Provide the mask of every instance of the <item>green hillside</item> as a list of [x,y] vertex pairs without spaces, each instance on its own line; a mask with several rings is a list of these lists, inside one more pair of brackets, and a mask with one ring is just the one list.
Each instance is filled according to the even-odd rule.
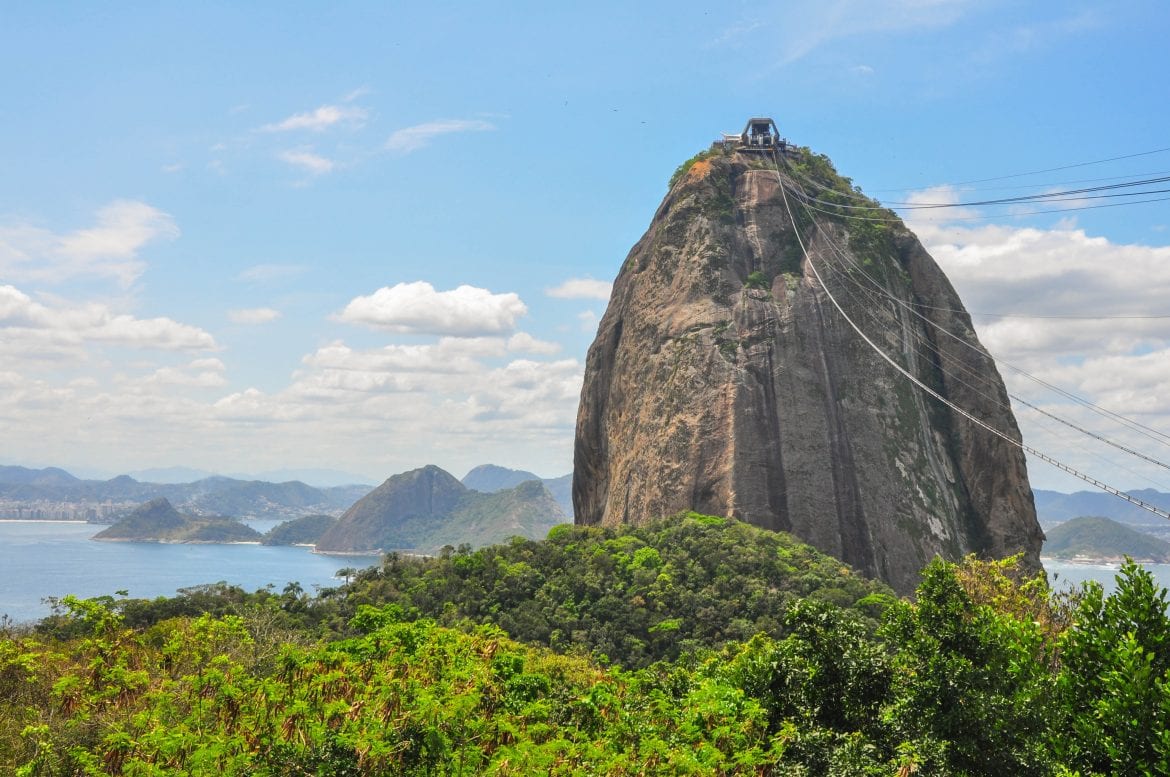
[[269,530],[262,538],[262,544],[269,545],[313,545],[324,532],[336,524],[337,518],[327,515],[316,514],[304,516],[300,518],[283,522]]
[[[394,775],[764,775],[1064,777],[1075,774],[1166,774],[1170,708],[1170,625],[1165,592],[1137,565],[1123,564],[1114,595],[1094,585],[1072,597],[1050,594],[1043,577],[1027,579],[1014,561],[929,564],[913,601],[857,595],[883,589],[789,538],[728,520],[691,515],[636,529],[557,529],[546,542],[519,541],[422,563],[389,556],[382,572],[312,597],[295,586],[247,594],[225,585],[192,588],[183,597],[195,610],[168,601],[65,597],[34,633],[0,624],[0,773],[19,775],[317,775],[367,777]],[[646,662],[637,653],[641,610],[652,613],[648,633],[681,633],[695,622],[703,628],[676,658],[628,670],[587,649],[595,633],[635,651],[630,665]],[[583,625],[553,649],[511,638],[492,622],[517,613],[516,632],[539,627],[545,605],[560,608],[555,617]],[[443,621],[417,616],[422,604],[445,596]],[[782,600],[775,622],[748,619]],[[392,601],[366,604],[360,599],[377,594]],[[879,628],[864,614],[882,610]]]
[[886,586],[863,578],[847,566],[784,533],[774,533],[735,520],[689,514],[642,525],[611,528],[565,525],[554,528],[544,542],[518,540],[473,551],[465,549],[430,558],[391,555],[381,567],[363,571],[344,591],[348,606],[367,604],[399,606],[402,611],[452,625],[465,622],[499,625],[515,638],[560,649],[583,650],[629,666],[643,666],[657,660],[672,659],[690,649],[746,639],[759,632],[780,634],[784,611],[795,599],[807,597],[856,610],[863,617],[873,616],[893,596]]
[[477,547],[519,536],[535,539],[543,538],[551,527],[568,520],[558,503],[539,481],[528,481],[511,488],[491,493],[484,493],[467,488],[450,474],[432,464],[390,478],[350,507],[335,525],[326,530],[316,543],[317,550],[328,553],[363,553],[401,550],[433,554],[446,545],[456,546],[466,544]]
[[1074,518],[1048,531],[1043,553],[1054,558],[1067,559],[1078,557],[1094,559],[1118,559],[1128,556],[1136,560],[1163,563],[1170,561],[1170,544],[1105,517],[1091,516]]

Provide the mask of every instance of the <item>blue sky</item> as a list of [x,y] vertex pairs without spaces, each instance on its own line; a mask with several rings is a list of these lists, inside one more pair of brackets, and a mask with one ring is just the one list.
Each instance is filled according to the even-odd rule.
[[[813,3],[540,3],[6,4],[0,15],[0,461],[105,474],[174,464],[241,474],[287,467],[343,469],[371,481],[432,462],[458,475],[487,460],[552,476],[571,470],[573,427],[584,357],[620,261],[648,225],[676,165],[753,114],[772,115],[788,138],[831,156],[840,171],[876,197],[964,200],[1021,192],[1001,188],[1170,171],[1170,152],[979,185],[964,182],[1170,147],[1164,77],[1170,70],[1170,16],[1158,2],[1027,3],[951,0],[851,0]],[[945,211],[941,218],[909,220],[976,314],[980,334],[994,354],[1161,430],[1170,429],[1170,320],[1024,318],[1011,316],[1163,315],[1170,286],[1170,202],[1025,217],[1007,210]],[[1170,487],[1158,467],[1119,468],[1113,454],[1088,451],[1020,412],[1029,442],[1122,487]],[[1080,486],[1041,464],[1031,465],[1034,485],[1072,490]],[[1050,396],[1026,395],[1043,406],[1095,424]]]

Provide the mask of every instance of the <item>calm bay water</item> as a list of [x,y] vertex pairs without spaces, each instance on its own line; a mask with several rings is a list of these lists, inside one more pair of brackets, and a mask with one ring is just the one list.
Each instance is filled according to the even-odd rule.
[[[378,563],[378,557],[334,557],[312,554],[308,548],[249,545],[193,545],[146,543],[96,542],[89,539],[104,526],[78,523],[0,521],[0,612],[19,622],[34,620],[50,613],[42,598],[72,594],[86,598],[126,590],[133,599],[174,595],[179,588],[222,581],[253,591],[272,583],[279,592],[290,582],[297,582],[307,591],[337,585],[336,571],[346,567],[359,568]],[[256,521],[249,523],[261,533],[280,521]]]
[[[1115,588],[1115,577],[1119,569],[1119,564],[1090,564],[1063,562],[1050,559],[1042,559],[1050,581],[1054,588],[1061,589],[1071,586],[1076,587],[1081,583],[1091,580],[1101,583],[1107,594]],[[1156,585],[1170,589],[1170,564],[1145,564],[1145,568],[1153,574]]]

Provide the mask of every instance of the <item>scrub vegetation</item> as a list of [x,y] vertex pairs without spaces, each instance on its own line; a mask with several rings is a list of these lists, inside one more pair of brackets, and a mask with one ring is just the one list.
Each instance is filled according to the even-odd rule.
[[346,585],[309,595],[297,586],[249,593],[223,585],[200,587],[169,599],[63,598],[55,615],[28,629],[8,628],[0,637],[0,773],[21,775],[306,774],[314,775],[479,774],[1073,775],[1167,773],[1170,756],[1170,631],[1166,595],[1140,566],[1126,563],[1111,596],[1092,583],[1074,594],[1057,594],[1020,571],[1017,560],[929,564],[913,601],[900,599],[792,538],[724,519],[692,514],[646,526],[617,529],[559,527],[544,542],[516,541],[479,550],[448,548],[433,560],[388,556],[380,568],[354,572]]

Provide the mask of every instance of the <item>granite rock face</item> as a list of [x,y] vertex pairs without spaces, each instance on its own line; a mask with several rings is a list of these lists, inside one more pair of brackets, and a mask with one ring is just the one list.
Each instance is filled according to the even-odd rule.
[[[1027,564],[1039,570],[1040,532],[1022,451],[934,400],[886,362],[847,322],[813,272],[875,345],[935,391],[1013,439],[1020,438],[1004,386],[950,283],[913,234],[887,210],[879,213],[892,221],[861,221],[807,209],[795,200],[799,188],[824,202],[813,207],[850,214],[823,203],[857,201],[858,193],[821,157],[806,152],[783,167],[759,155],[714,150],[692,165],[672,188],[622,267],[587,360],[576,433],[573,496],[576,523],[588,524],[635,523],[685,510],[732,516],[766,528],[787,531],[905,593],[913,589],[921,569],[936,554],[952,560],[972,552],[992,558],[1023,552]],[[781,179],[793,212],[783,202]]]

